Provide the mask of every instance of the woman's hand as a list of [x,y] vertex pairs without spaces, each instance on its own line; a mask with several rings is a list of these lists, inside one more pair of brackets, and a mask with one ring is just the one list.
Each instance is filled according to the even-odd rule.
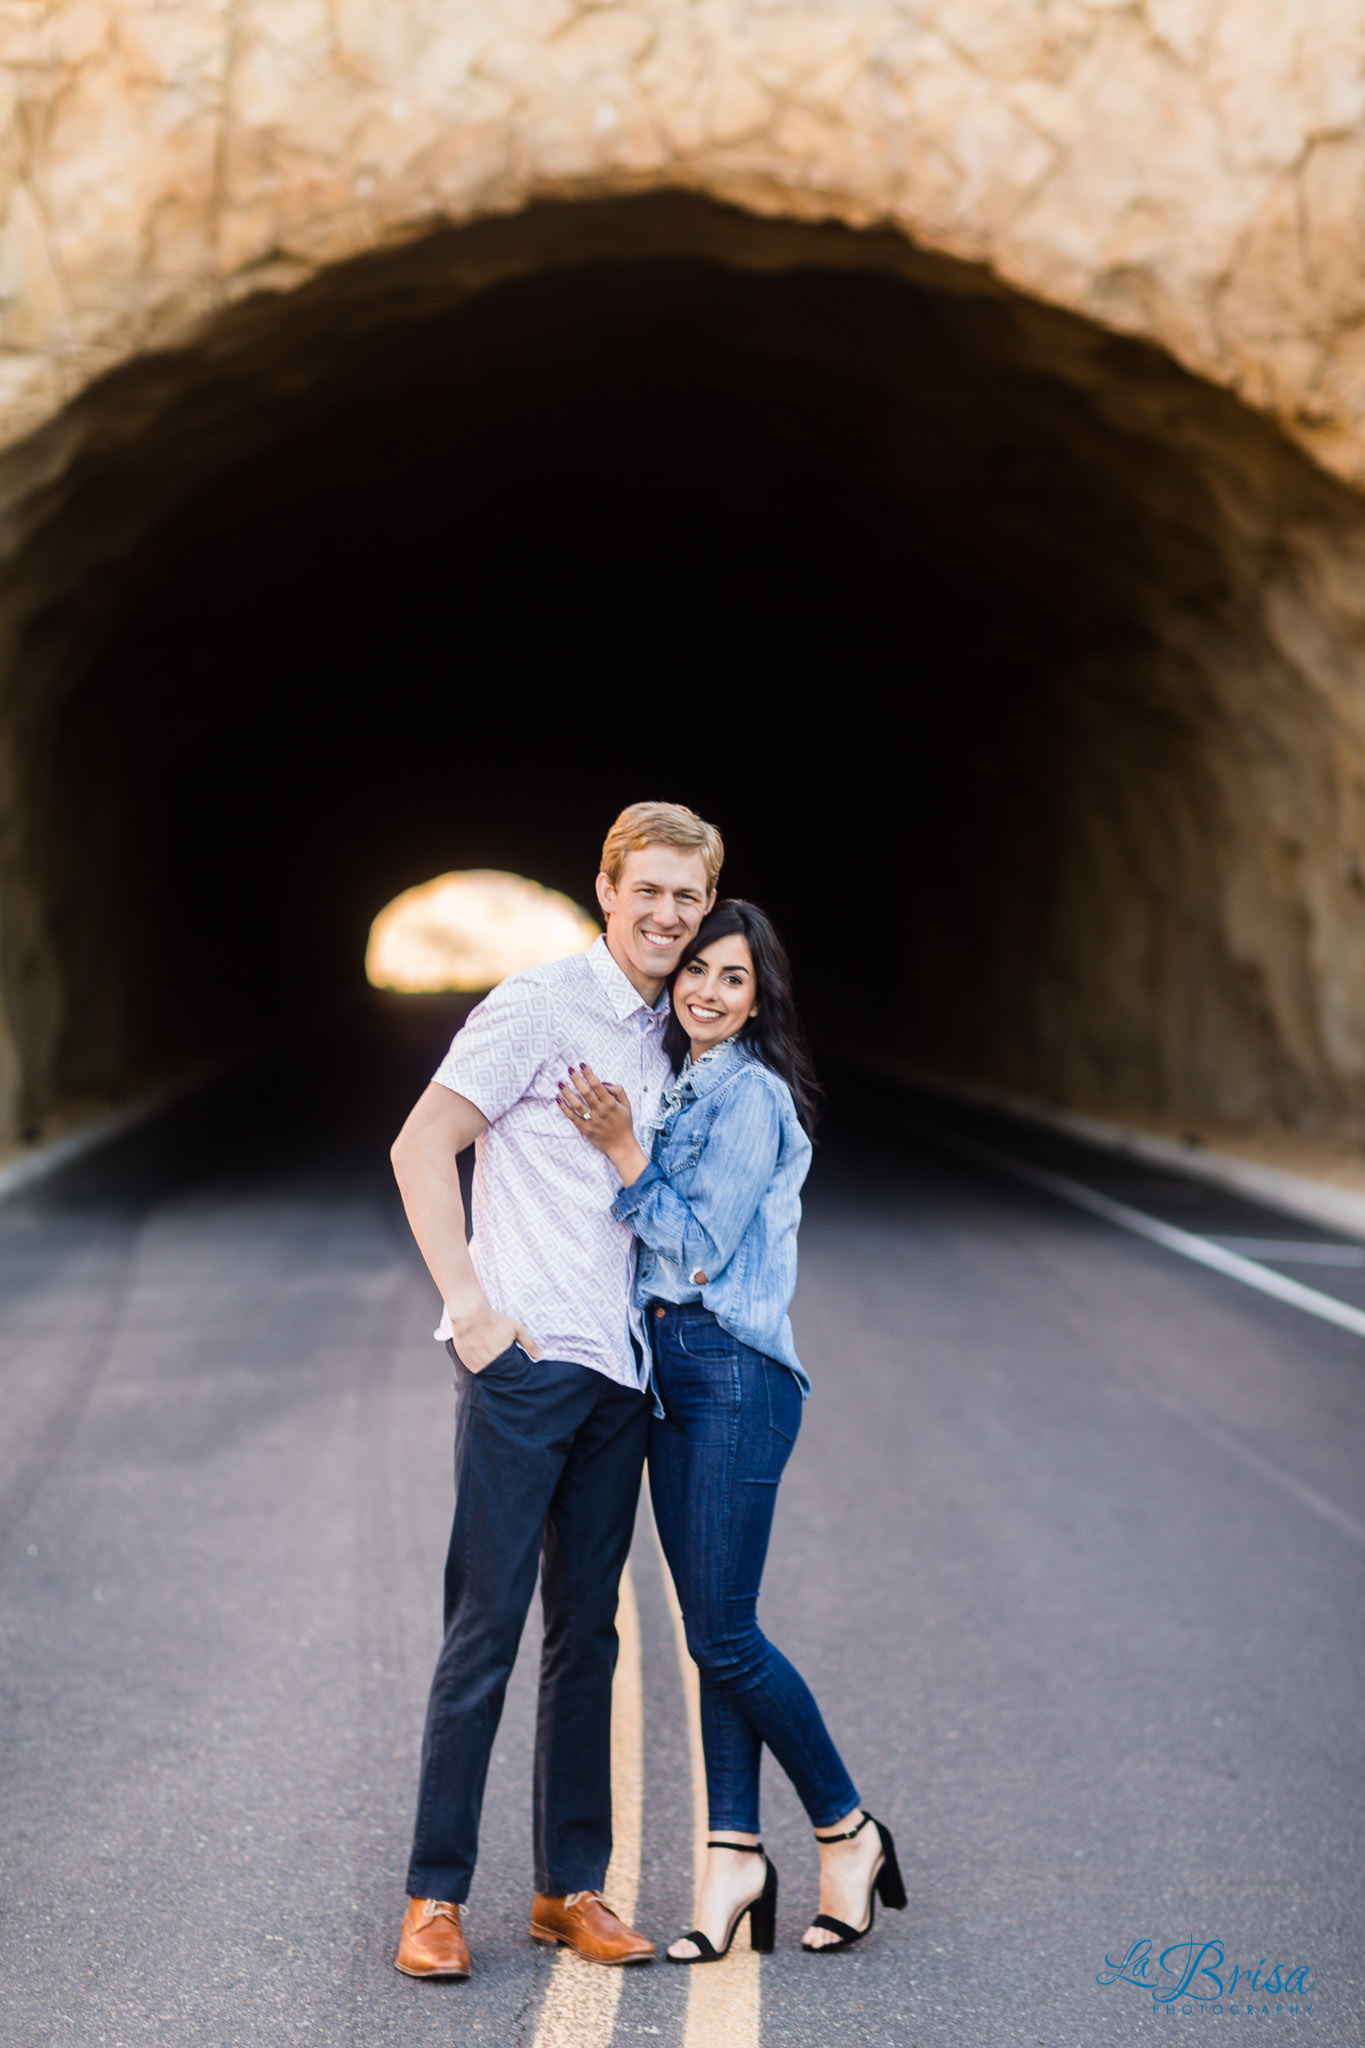
[[558,1107],[585,1139],[609,1159],[626,1185],[632,1184],[649,1163],[634,1134],[632,1110],[626,1091],[618,1085],[600,1082],[586,1063],[571,1068],[568,1079],[559,1085]]

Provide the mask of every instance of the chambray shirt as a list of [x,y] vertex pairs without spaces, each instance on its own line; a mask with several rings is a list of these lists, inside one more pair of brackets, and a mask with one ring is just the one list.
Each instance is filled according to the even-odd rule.
[[701,1302],[731,1336],[792,1369],[805,1396],[811,1385],[795,1351],[788,1310],[796,1284],[800,1191],[811,1163],[812,1145],[797,1117],[789,1089],[743,1041],[731,1040],[682,1075],[657,1134],[651,1163],[631,1186],[619,1190],[611,1214],[630,1225],[640,1243],[635,1285],[636,1301]]
[[[557,1088],[572,1062],[586,1060],[600,1077],[626,1087],[643,1145],[671,1074],[662,1034],[669,1013],[666,993],[655,1008],[648,1007],[599,937],[585,953],[510,975],[477,1005],[457,1034],[433,1079],[475,1104],[489,1124],[475,1144],[472,1259],[490,1306],[520,1319],[538,1341],[544,1357],[589,1367],[625,1387],[641,1388],[647,1379],[648,1342],[632,1291],[637,1246],[630,1230],[610,1209],[617,1178],[609,1162],[570,1125],[558,1108]],[[450,1336],[449,1314],[443,1314],[437,1337]]]

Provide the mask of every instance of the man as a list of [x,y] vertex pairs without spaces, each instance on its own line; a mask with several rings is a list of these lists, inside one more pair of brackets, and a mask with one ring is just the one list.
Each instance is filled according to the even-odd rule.
[[[413,1976],[468,1976],[471,1965],[459,1918],[474,1867],[486,1768],[541,1558],[545,1630],[540,1676],[533,1805],[535,1886],[530,1935],[607,1964],[649,1961],[654,1947],[618,1919],[599,1896],[611,1852],[610,1709],[618,1586],[632,1536],[647,1433],[647,1340],[631,1299],[633,1236],[609,1214],[616,1181],[606,1160],[568,1128],[556,1105],[558,1084],[579,1060],[626,1087],[642,1130],[670,1078],[662,1043],[667,981],[713,899],[724,849],[717,831],[683,806],[645,802],[626,809],[608,832],[596,885],[606,931],[585,954],[510,976],[472,1012],[396,1140],[392,1155],[409,1222],[446,1307],[441,1324],[457,1373],[456,1504],[445,1578],[445,1638],[432,1683],[422,1756],[418,1810],[397,1968]],[[456,1155],[475,1142],[475,1240],[467,1247]]]

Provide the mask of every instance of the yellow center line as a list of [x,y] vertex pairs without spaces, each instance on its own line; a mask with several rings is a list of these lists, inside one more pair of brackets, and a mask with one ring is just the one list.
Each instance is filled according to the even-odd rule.
[[[751,1948],[747,1917],[727,1958],[719,1963],[690,1965],[683,2048],[758,2048],[760,2023],[760,1958]],[[694,1883],[699,1889],[706,1856],[709,1816],[700,1719],[699,1674],[687,1648],[683,1615],[672,1578],[660,1545],[659,1561],[669,1605],[686,1708],[693,1798],[693,1853]]]
[[[629,1564],[621,1581],[617,1620],[619,1650],[612,1697],[612,1808],[613,1852],[603,1888],[608,1901],[627,1924],[633,1924],[640,1878],[643,1810],[643,1683],[638,1605]],[[624,1970],[590,1963],[562,1948],[553,1969],[532,2048],[610,2048]]]

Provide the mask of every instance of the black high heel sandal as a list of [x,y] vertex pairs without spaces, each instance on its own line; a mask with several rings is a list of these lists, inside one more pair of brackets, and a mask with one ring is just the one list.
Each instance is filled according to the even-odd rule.
[[840,1939],[828,1944],[809,1944],[803,1940],[801,1946],[806,1953],[828,1954],[846,1949],[862,1939],[874,1926],[876,1900],[879,1895],[885,1908],[896,1910],[904,1909],[908,1902],[891,1832],[868,1812],[855,1827],[841,1834],[815,1836],[818,1843],[852,1840],[870,1823],[876,1828],[881,1848],[881,1855],[873,1871],[869,1888],[866,1924],[858,1929],[825,1913],[817,1913],[811,1925],[835,1933]]
[[759,1955],[772,1953],[775,1943],[775,1921],[778,1881],[776,1868],[767,1857],[761,1845],[708,1841],[707,1848],[717,1847],[758,1854],[764,1858],[765,1872],[763,1888],[758,1896],[738,1909],[730,1921],[724,1946],[718,1950],[701,1930],[694,1929],[675,1939],[691,1941],[699,1950],[695,1956],[677,1957],[666,1951],[667,1960],[681,1964],[718,1961],[728,1955],[738,1926],[747,1913],[749,1917],[751,1946]]

